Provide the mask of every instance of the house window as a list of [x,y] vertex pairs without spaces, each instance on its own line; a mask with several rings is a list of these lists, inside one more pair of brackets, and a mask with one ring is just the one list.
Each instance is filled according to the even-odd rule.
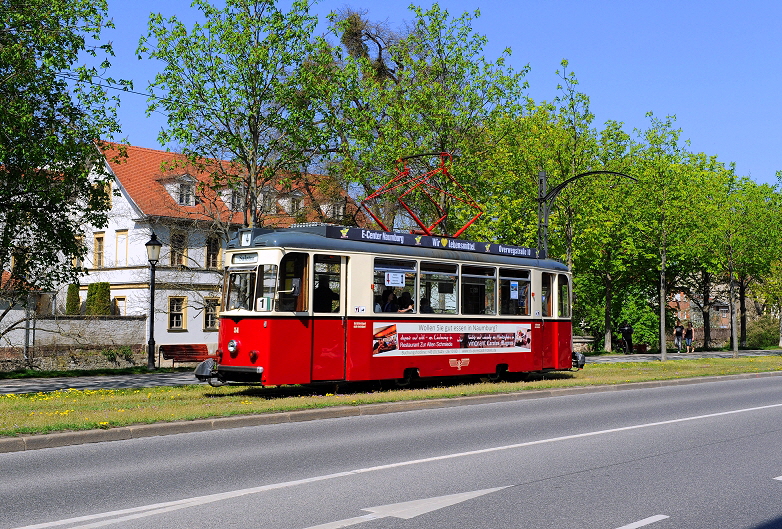
[[720,308],[720,317],[723,319],[727,319],[729,314],[728,313],[728,308]]
[[204,330],[216,331],[218,327],[218,320],[219,298],[205,298],[204,321]]
[[188,182],[186,183],[179,183],[177,193],[177,201],[179,205],[188,206],[194,206],[194,185]]
[[[80,268],[84,266],[84,263],[82,258],[83,254],[79,254],[73,259],[72,263],[75,268]],[[84,238],[81,236],[76,236],[76,242],[78,247],[83,248],[84,242]]]
[[127,266],[128,235],[128,230],[118,230],[116,233],[116,262],[115,266],[120,267]]
[[265,214],[277,214],[277,201],[274,192],[270,190],[264,190],[261,195],[259,200],[261,212]]
[[186,298],[184,297],[169,297],[168,331],[177,331],[186,330],[185,322]]
[[114,314],[120,316],[126,316],[126,297],[114,297]]
[[337,219],[341,219],[345,217],[346,210],[346,206],[344,202],[336,202],[334,203],[321,205],[321,210],[326,218]]
[[205,267],[209,269],[218,269],[220,264],[220,254],[221,248],[219,236],[211,236],[207,238],[206,245],[206,258]]
[[170,266],[185,266],[187,257],[186,236],[183,232],[175,232],[171,234],[170,245],[171,247],[170,252]]
[[230,209],[233,211],[244,211],[245,207],[245,201],[246,191],[244,187],[240,187],[237,189],[231,189],[230,200]]
[[94,235],[93,262],[93,268],[104,268],[104,233],[99,233]]
[[286,212],[290,215],[297,215],[301,211],[303,203],[303,198],[299,195],[294,194],[289,197],[285,200],[285,206]]

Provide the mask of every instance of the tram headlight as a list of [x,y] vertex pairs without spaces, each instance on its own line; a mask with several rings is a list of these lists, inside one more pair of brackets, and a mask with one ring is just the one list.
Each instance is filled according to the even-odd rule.
[[227,345],[227,349],[231,354],[235,354],[238,350],[239,346],[239,342],[233,339],[229,341]]

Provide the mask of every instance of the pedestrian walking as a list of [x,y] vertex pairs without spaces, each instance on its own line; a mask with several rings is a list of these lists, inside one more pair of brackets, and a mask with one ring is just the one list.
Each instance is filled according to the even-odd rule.
[[633,351],[632,337],[633,331],[632,327],[626,320],[620,325],[619,330],[625,343],[625,354],[631,354]]
[[689,322],[687,327],[685,331],[684,337],[686,346],[686,353],[694,353],[693,338],[694,340],[694,330],[692,322]]
[[674,345],[679,353],[681,353],[682,345],[682,341],[685,329],[681,322],[677,318],[676,323],[674,330]]

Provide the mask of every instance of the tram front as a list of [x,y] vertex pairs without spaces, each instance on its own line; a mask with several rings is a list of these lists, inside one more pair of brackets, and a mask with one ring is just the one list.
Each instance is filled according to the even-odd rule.
[[230,382],[271,385],[309,382],[309,358],[295,351],[309,351],[307,322],[306,254],[285,251],[281,248],[240,248],[231,251],[230,244],[227,253],[222,308],[220,313],[217,358],[204,361],[196,368],[195,375],[199,380],[218,386]]

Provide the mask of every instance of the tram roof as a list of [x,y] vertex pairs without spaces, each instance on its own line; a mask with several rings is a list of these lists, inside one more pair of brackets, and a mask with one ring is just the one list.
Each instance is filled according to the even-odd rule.
[[[330,226],[308,226],[274,230],[264,229],[241,230],[236,238],[228,243],[228,249],[246,249],[274,247],[320,250],[330,252],[355,252],[403,258],[431,258],[464,261],[485,264],[536,267],[540,267],[560,271],[568,271],[568,267],[559,261],[498,254],[414,245],[395,244],[379,241],[357,240],[334,236],[334,228],[345,231],[349,228]],[[373,233],[385,233],[368,230],[362,230]],[[397,234],[404,237],[408,234]],[[360,228],[350,228],[355,231]]]

